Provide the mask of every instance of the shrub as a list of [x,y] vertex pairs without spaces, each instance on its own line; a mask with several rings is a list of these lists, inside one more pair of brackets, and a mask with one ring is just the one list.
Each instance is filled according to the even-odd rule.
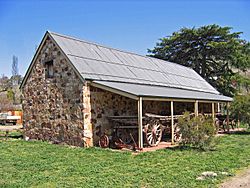
[[215,126],[211,117],[206,117],[202,115],[200,115],[196,117],[191,116],[189,112],[185,112],[183,116],[178,119],[178,126],[180,130],[181,138],[180,144],[186,146],[190,146],[205,150],[210,149],[214,146],[215,142],[216,127]]

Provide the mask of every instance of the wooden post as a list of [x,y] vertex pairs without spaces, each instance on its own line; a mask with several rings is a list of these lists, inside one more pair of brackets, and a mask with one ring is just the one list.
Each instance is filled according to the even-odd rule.
[[172,100],[171,101],[171,144],[174,145],[174,116],[173,118],[174,114],[174,104]]
[[240,125],[240,123],[239,116],[238,114],[237,127],[239,131]]
[[138,104],[138,135],[139,133],[138,138],[139,138],[138,141],[139,148],[143,148],[143,134],[142,119],[142,99],[143,98],[139,97]]
[[195,108],[194,112],[196,117],[198,116],[198,100],[195,100]]
[[215,105],[213,101],[212,103],[212,115],[213,123],[215,126]]
[[229,102],[227,102],[226,105],[226,111],[227,115],[226,119],[227,123],[227,131],[229,132],[230,131],[229,122]]
[[220,103],[217,103],[217,112],[220,113],[221,112],[220,107]]

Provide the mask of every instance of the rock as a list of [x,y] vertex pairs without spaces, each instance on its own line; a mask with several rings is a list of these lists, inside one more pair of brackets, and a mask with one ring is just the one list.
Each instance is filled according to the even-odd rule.
[[205,177],[204,176],[200,176],[195,179],[197,180],[205,180]]
[[203,172],[202,175],[202,176],[207,177],[216,177],[217,175],[218,174],[211,171],[205,171],[207,172]]
[[222,175],[228,176],[230,174],[227,172],[220,172],[221,176]]
[[205,180],[207,178],[212,178],[217,177],[217,173],[211,171],[208,171],[204,172],[200,175],[202,176],[197,177],[196,180]]

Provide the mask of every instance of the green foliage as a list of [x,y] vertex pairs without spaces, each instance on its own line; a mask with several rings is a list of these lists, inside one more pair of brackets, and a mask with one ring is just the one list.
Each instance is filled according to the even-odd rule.
[[215,142],[216,127],[214,126],[213,121],[211,117],[207,117],[200,115],[197,117],[191,117],[189,113],[187,111],[182,118],[181,116],[178,120],[178,127],[180,128],[181,138],[181,144],[185,146],[190,146],[205,150],[207,149],[211,149],[211,148]]
[[161,38],[154,49],[147,51],[154,57],[177,63],[192,68],[206,80],[224,94],[232,97],[236,91],[232,84],[234,73],[232,68],[236,68],[245,71],[250,67],[250,43],[240,39],[241,32],[231,32],[232,27],[221,27],[218,25],[208,25],[198,28],[183,28],[179,31],[174,33],[170,36]]
[[[20,75],[16,75],[9,78],[6,76],[2,75],[2,77],[0,77],[0,111],[9,111],[9,110],[18,108],[18,106],[14,106],[21,103],[21,92],[19,88],[19,86],[22,80],[22,76]],[[13,84],[14,83],[16,84]]]
[[238,93],[250,93],[250,78],[247,76],[245,76],[239,73],[236,73],[234,77],[234,81],[236,85]]
[[12,85],[11,78],[10,80],[7,76],[3,75],[0,77],[0,92],[3,91],[7,91],[10,87],[11,89]]
[[13,90],[12,89],[8,89],[7,92],[7,98],[13,102],[14,102],[15,98],[15,94]]
[[250,94],[246,94],[248,95],[239,95],[235,96],[233,102],[231,103],[230,110],[231,114],[234,118],[238,119],[243,123],[250,125]]
[[[137,155],[133,155],[127,152],[115,152],[108,149],[92,148],[85,149],[83,148],[75,148],[57,145],[53,145],[46,142],[36,141],[10,140],[4,141],[0,139],[0,149],[1,153],[0,158],[0,187],[97,187],[145,187],[149,188],[154,187],[185,187],[217,187],[220,182],[227,177],[219,172],[226,172],[233,174],[240,169],[250,166],[250,133],[241,134],[227,135],[219,138],[220,142],[215,151],[210,151],[202,152],[197,150],[176,148],[159,150],[154,152],[141,153]],[[195,179],[204,171],[213,171],[219,174],[216,178],[199,181]]]

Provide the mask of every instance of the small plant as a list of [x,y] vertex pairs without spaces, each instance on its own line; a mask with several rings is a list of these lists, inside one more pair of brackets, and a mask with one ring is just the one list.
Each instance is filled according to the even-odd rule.
[[178,119],[178,126],[180,130],[180,134],[182,135],[182,140],[181,138],[180,144],[184,146],[190,146],[198,148],[204,150],[211,149],[215,144],[215,140],[216,128],[211,117],[206,117],[202,115],[200,115],[196,117],[191,116],[189,112],[185,112],[183,116]]

